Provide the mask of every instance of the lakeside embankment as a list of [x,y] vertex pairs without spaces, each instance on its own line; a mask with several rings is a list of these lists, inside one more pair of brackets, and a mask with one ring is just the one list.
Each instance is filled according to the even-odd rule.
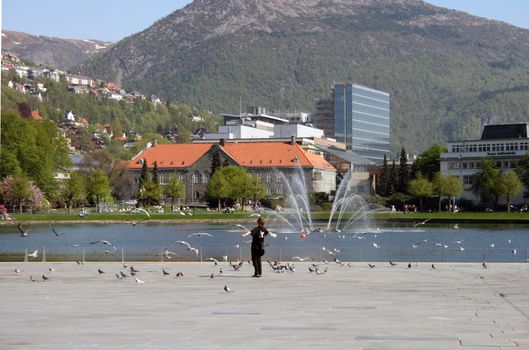
[[[81,224],[85,223],[96,224],[109,224],[124,223],[133,224],[140,221],[144,224],[181,224],[204,223],[218,224],[227,223],[250,223],[256,221],[255,213],[241,212],[226,214],[201,212],[183,216],[179,214],[168,213],[151,214],[149,219],[143,214],[115,213],[91,213],[83,218],[77,214],[57,213],[33,214],[25,213],[12,215],[12,220],[0,220],[0,225],[15,225],[21,222],[28,225],[39,224]],[[485,223],[496,224],[500,223],[517,224],[529,224],[529,213],[508,212],[478,213],[467,212],[461,213],[423,213],[371,213],[369,218],[378,223],[407,223],[411,224],[426,220],[431,224],[438,223]],[[323,224],[329,220],[330,212],[313,212],[312,217],[314,222]],[[264,217],[272,217],[274,213],[265,213]]]

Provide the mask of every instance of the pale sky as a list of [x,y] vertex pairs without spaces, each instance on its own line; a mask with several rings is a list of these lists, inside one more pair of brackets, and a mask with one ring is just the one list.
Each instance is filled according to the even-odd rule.
[[[189,4],[192,0],[44,0],[2,0],[2,29],[19,31],[37,35],[53,36],[68,39],[95,39],[111,41],[116,41],[146,29],[156,21]],[[477,16],[505,21],[516,26],[529,29],[529,0],[428,0],[427,2],[443,7],[464,11]]]

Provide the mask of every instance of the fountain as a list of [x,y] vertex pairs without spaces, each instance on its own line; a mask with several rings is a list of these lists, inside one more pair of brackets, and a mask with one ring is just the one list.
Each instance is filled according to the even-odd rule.
[[[309,234],[320,229],[315,228],[312,217],[305,178],[301,168],[288,179],[282,172],[276,170],[282,181],[286,194],[284,211],[276,213],[276,217],[282,222],[288,226],[288,229],[294,232]],[[352,192],[351,179],[351,174],[347,173],[339,186],[333,201],[330,217],[325,230],[338,232],[345,231],[352,231],[354,227],[363,229],[368,228],[368,220],[367,215],[369,212],[368,206],[362,197]]]

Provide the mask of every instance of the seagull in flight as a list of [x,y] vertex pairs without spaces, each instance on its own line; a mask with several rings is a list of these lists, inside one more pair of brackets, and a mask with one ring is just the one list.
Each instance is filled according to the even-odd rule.
[[110,241],[106,240],[97,240],[99,241],[90,242],[90,244],[96,244],[100,243],[111,246],[114,250],[118,250],[117,249]]
[[35,250],[33,253],[26,255],[29,257],[33,258],[37,258],[39,256],[38,251],[39,250]]
[[453,229],[459,229],[459,224],[457,223],[453,225]]
[[20,233],[21,238],[22,237],[26,237],[28,236],[30,231],[28,230],[24,230],[21,224],[22,223],[18,223],[18,229]]
[[245,230],[246,231],[250,231],[248,228],[240,224],[233,224],[236,226]]
[[52,227],[52,230],[56,237],[58,237],[64,235],[64,233],[59,233],[54,229],[56,228]]
[[292,260],[294,260],[302,262],[308,260],[312,260],[310,261],[315,260],[311,257],[303,257],[303,258],[298,256],[294,256],[293,258],[292,256]]
[[209,257],[204,260],[209,261],[213,261],[214,263],[214,265],[218,265],[218,260],[212,257]]
[[135,226],[143,222],[148,220],[151,217],[149,216],[150,217],[140,219],[132,223],[131,226]]
[[192,251],[194,253],[198,256],[199,251],[198,250],[198,249],[191,246],[188,242],[179,240],[174,243],[179,243],[181,245],[186,246],[186,247],[188,251]]
[[193,233],[189,235],[188,234],[188,238],[196,236],[200,237],[205,236],[210,237],[214,237],[214,236],[208,233],[204,232],[199,232],[197,233]]
[[417,227],[419,225],[423,225],[427,223],[427,222],[431,220],[432,219],[427,219],[423,221],[418,223],[414,224],[414,227]]
[[380,247],[377,243],[373,243],[373,247],[376,248],[380,248]]
[[137,208],[137,211],[140,212],[144,213],[145,214],[150,218],[150,216],[149,212],[142,208]]

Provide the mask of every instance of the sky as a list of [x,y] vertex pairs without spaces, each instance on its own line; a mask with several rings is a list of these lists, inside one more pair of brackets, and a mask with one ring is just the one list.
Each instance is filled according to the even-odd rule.
[[[94,39],[110,41],[117,41],[147,28],[156,21],[189,4],[192,0],[45,0],[2,0],[2,29],[25,32],[30,34],[52,36],[68,39]],[[485,18],[501,20],[520,27],[529,29],[529,0],[428,0],[428,2],[438,6],[459,10]]]

